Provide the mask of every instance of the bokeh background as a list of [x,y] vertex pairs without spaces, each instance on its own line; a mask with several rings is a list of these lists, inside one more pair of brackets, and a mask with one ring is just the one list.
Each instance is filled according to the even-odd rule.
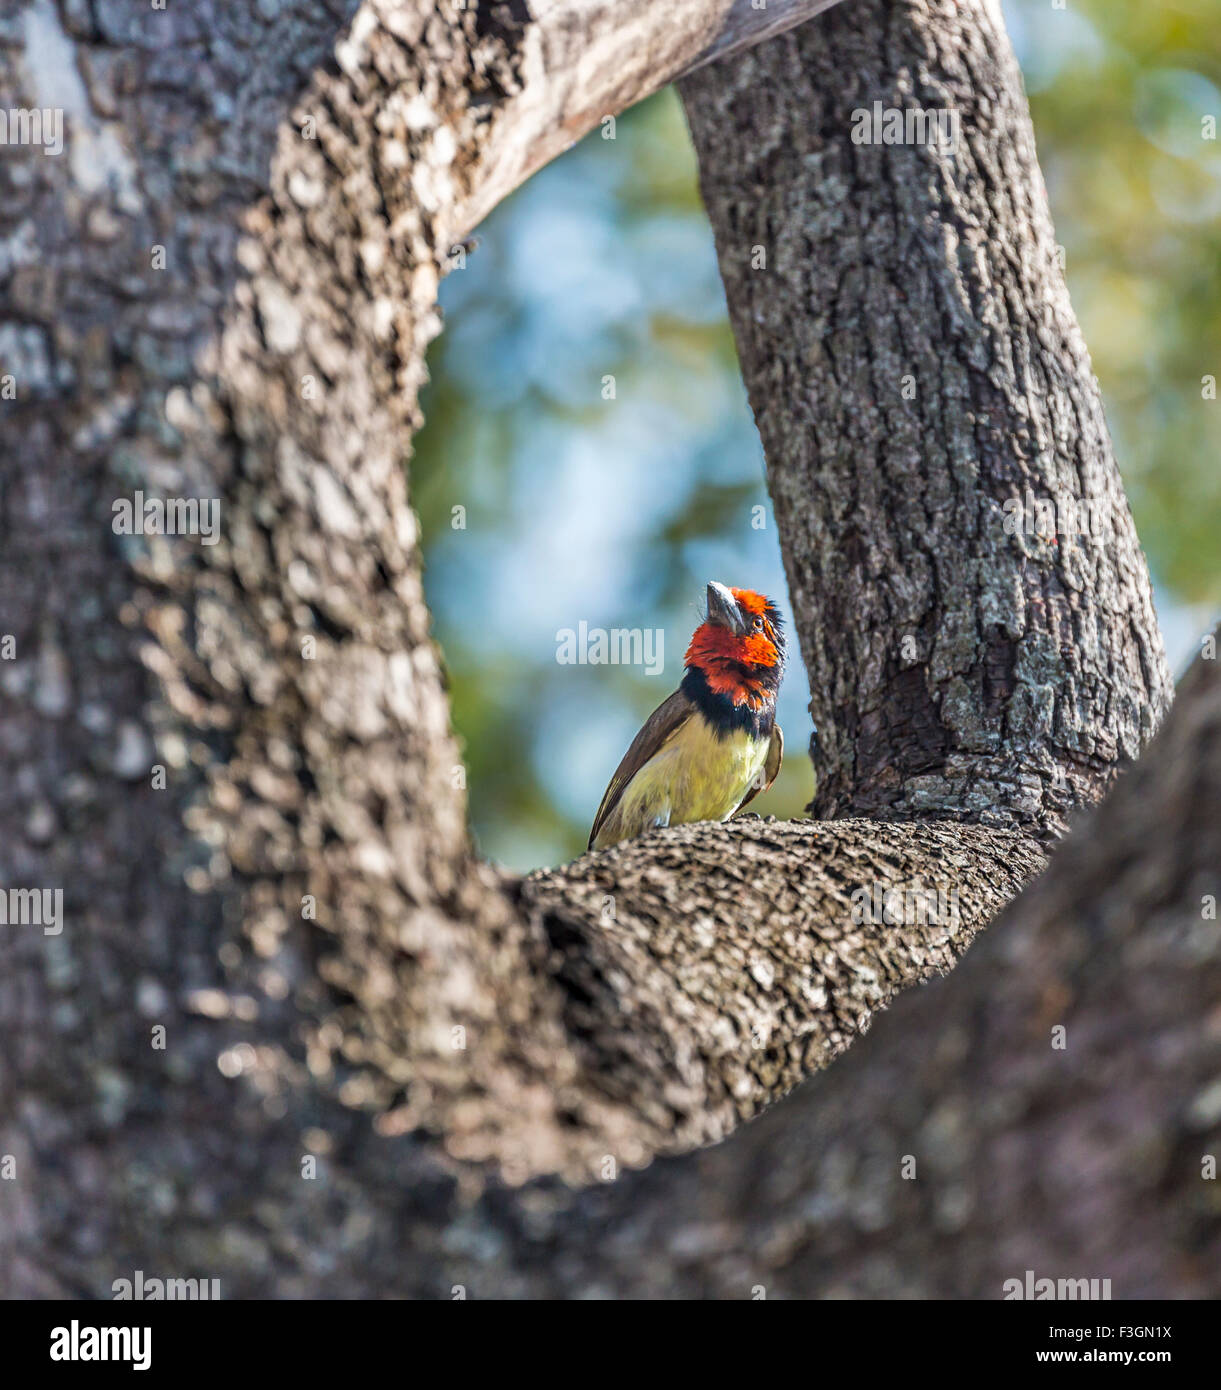
[[[564,861],[582,851],[601,792],[643,718],[676,686],[707,578],[766,591],[788,609],[785,581],[764,481],[762,452],[739,376],[710,230],[698,193],[695,159],[677,95],[669,89],[618,118],[612,140],[598,129],[510,197],[478,231],[479,245],[441,287],[447,330],[434,347],[412,480],[425,537],[427,593],[450,679],[454,725],[465,750],[472,826],[484,854],[519,871]],[[1130,501],[1153,572],[1159,615],[1175,674],[1188,663],[1221,607],[1221,401],[1203,399],[1201,378],[1221,375],[1221,139],[1207,139],[1206,117],[1221,121],[1221,0],[1068,0],[1007,0],[1004,11],[1027,84],[1040,154],[1074,304],[1093,355]],[[606,628],[665,628],[664,669],[654,677],[637,667],[557,664],[557,632],[584,622]],[[799,814],[811,791],[807,677],[795,658],[779,706],[789,751],[780,780],[751,807],[783,818]],[[615,377],[615,399],[603,399],[606,376]]]

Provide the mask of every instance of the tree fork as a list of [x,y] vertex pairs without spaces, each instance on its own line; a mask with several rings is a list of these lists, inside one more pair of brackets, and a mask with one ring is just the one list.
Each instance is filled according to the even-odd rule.
[[[844,889],[861,868],[890,883],[939,877],[950,828],[884,825],[695,827],[671,832],[518,884],[472,858],[451,776],[456,757],[420,583],[417,537],[400,462],[417,415],[439,272],[473,215],[531,167],[533,101],[595,121],[577,52],[534,31],[533,11],[392,4],[362,6],[326,63],[334,21],[314,7],[283,5],[274,21],[209,5],[158,15],[143,48],[99,10],[99,31],[41,0],[28,11],[20,41],[78,59],[84,87],[56,88],[16,45],[0,49],[5,85],[42,105],[65,105],[110,162],[92,188],[84,161],[36,161],[0,198],[17,240],[37,227],[42,263],[13,266],[4,289],[21,348],[21,390],[3,466],[2,626],[18,635],[19,668],[5,687],[5,781],[19,792],[0,809],[6,881],[65,886],[67,924],[60,938],[2,937],[3,1151],[18,1158],[0,1264],[13,1292],[103,1292],[128,1268],[201,1269],[233,1293],[438,1292],[457,1264],[445,1236],[473,1223],[494,1242],[482,1269],[506,1288],[547,1282],[528,1208],[496,1189],[477,1210],[462,1204],[492,1166],[517,1183],[549,1171],[588,1176],[591,1154],[625,1168],[663,1148],[720,1135],[841,1049],[900,987],[944,966],[963,941],[904,927],[865,940],[844,924]],[[216,547],[115,543],[109,503],[138,489],[221,499],[225,535]],[[954,851],[971,859],[967,925],[974,931],[1042,858],[1025,827],[955,830]],[[531,1186],[561,1244],[650,1191],[631,1178],[577,1198]],[[696,5],[676,8],[703,36],[620,99],[633,99],[713,53],[723,22]],[[788,913],[732,915],[734,883],[747,862],[779,893],[789,883]],[[796,586],[795,621],[811,658],[812,595]],[[823,933],[845,955],[818,961],[806,937]],[[613,869],[620,901],[607,924],[599,906]],[[757,929],[771,934],[769,960],[750,958]],[[319,1159],[324,1182],[303,1182],[302,1155]],[[208,63],[173,64],[174,49],[207,52]],[[154,761],[170,774],[164,793],[148,779]],[[149,1029],[165,1028],[167,1050],[149,1047]],[[772,489],[792,461],[772,459]]]

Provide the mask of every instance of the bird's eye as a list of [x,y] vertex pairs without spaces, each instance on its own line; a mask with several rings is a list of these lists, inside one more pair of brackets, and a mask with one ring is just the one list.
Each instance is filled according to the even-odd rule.
[[753,630],[757,632],[762,631],[764,626],[764,619],[760,616],[755,616],[753,623]]

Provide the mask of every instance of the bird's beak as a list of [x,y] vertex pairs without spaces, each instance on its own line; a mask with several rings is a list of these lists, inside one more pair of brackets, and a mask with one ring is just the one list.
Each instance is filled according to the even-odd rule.
[[725,586],[714,581],[707,584],[707,621],[715,625],[722,626],[738,636],[747,634],[748,628],[740,608],[729,589]]

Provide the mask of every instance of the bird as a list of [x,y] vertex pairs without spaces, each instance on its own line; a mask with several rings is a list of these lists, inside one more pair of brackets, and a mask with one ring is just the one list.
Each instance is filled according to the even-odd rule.
[[783,734],[775,718],[776,698],[785,668],[786,655],[782,616],[776,605],[762,594],[712,581],[706,587],[707,608],[704,620],[695,630],[685,655],[685,672],[678,689],[655,710],[637,734],[610,781],[593,822],[587,848],[599,851],[654,828],[705,820],[725,821],[775,781],[783,756]]

